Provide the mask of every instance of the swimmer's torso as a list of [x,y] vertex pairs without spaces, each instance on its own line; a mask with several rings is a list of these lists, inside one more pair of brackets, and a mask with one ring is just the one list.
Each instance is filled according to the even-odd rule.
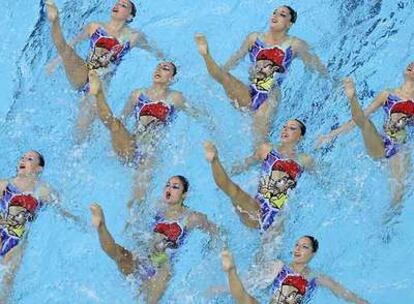
[[278,274],[274,280],[272,284],[272,297],[270,303],[273,304],[302,304],[307,303],[315,290],[317,285],[315,278],[309,279],[306,278],[302,275],[294,271],[285,264],[282,269]]
[[118,66],[131,47],[130,43],[128,39],[128,34],[123,35],[118,39],[108,34],[108,33],[103,26],[99,26],[93,33],[90,38],[90,45],[88,57],[86,61],[88,69],[97,71],[98,75],[102,77],[115,71],[116,66]]
[[0,202],[0,239],[1,241],[0,256],[4,256],[6,254],[19,243],[24,236],[27,229],[28,222],[32,221],[43,204],[38,198],[36,189],[32,192],[23,192],[10,182],[9,182],[3,192]]
[[252,63],[252,67],[250,73],[250,78],[251,82],[250,86],[250,90],[252,101],[251,106],[252,110],[257,110],[262,103],[266,101],[271,91],[275,87],[279,87],[282,83],[287,74],[288,69],[294,57],[293,50],[291,44],[291,38],[287,38],[282,44],[278,45],[268,46],[264,41],[263,34],[260,34],[252,46],[249,51],[249,56]]
[[296,184],[303,170],[301,165],[293,159],[283,157],[276,149],[272,149],[268,154],[262,164],[261,174],[257,193],[255,198],[259,203],[261,207],[261,230],[266,231],[273,223],[276,217],[285,204],[288,198],[288,192],[292,189],[296,187]]
[[403,99],[395,94],[389,94],[383,106],[385,114],[384,129],[385,156],[388,158],[396,154],[399,150],[401,145],[405,143],[407,139],[407,126],[414,126],[414,101]]

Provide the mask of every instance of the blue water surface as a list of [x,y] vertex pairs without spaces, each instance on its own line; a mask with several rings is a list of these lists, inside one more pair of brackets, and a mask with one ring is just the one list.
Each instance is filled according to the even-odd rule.
[[[300,15],[290,34],[305,39],[328,66],[333,79],[351,75],[356,80],[360,101],[365,107],[381,89],[398,86],[402,81],[402,71],[414,57],[414,4],[412,0],[357,1],[353,0],[271,1],[258,0],[144,1],[138,3],[138,16],[131,26],[139,28],[180,67],[175,88],[183,92],[189,103],[208,112],[213,120],[195,120],[181,113],[160,144],[160,153],[144,210],[153,210],[167,177],[177,174],[187,175],[192,185],[187,205],[206,214],[226,231],[239,271],[243,275],[251,263],[259,241],[258,232],[247,229],[240,223],[228,199],[215,186],[208,164],[204,159],[202,143],[207,139],[214,139],[226,169],[251,153],[250,117],[233,109],[220,86],[209,77],[193,42],[194,33],[203,32],[208,37],[211,53],[220,62],[224,62],[239,46],[248,32],[266,30],[269,17],[274,8],[282,4],[292,5]],[[43,177],[60,193],[62,205],[88,223],[86,228],[64,219],[51,209],[46,209],[32,226],[23,261],[16,278],[12,302],[20,303],[143,303],[129,282],[120,274],[115,265],[101,250],[96,233],[89,223],[89,204],[96,201],[101,203],[106,213],[107,225],[118,242],[131,249],[137,250],[136,236],[147,228],[146,215],[137,218],[135,233],[125,233],[123,229],[129,215],[125,204],[131,196],[133,170],[121,165],[112,151],[108,132],[99,122],[95,123],[92,138],[85,145],[75,146],[73,132],[77,114],[79,94],[71,89],[61,66],[51,77],[45,73],[45,65],[56,53],[40,2],[22,0],[5,2],[0,27],[3,42],[0,48],[1,134],[2,157],[0,161],[1,174],[4,178],[13,175],[18,157],[26,150],[35,149],[44,153],[47,163]],[[312,263],[313,267],[331,276],[372,303],[414,303],[414,269],[409,258],[413,256],[413,192],[409,190],[404,200],[402,213],[389,226],[382,223],[390,202],[386,163],[372,161],[365,152],[360,132],[354,130],[326,148],[312,153],[320,165],[317,175],[304,175],[289,202],[289,214],[281,257],[288,260],[295,240],[303,234],[314,234],[320,241],[320,251]],[[298,117],[306,121],[308,132],[302,148],[310,152],[317,136],[350,119],[350,111],[341,89],[337,85],[306,70],[300,61],[295,61],[283,88],[283,97],[274,126],[273,140],[277,141],[279,129],[288,118]],[[195,231],[181,250],[171,283],[161,303],[234,303],[228,295],[209,296],[208,287],[227,284],[219,259],[220,248],[209,248],[207,236]],[[144,51],[135,49],[125,58],[111,84],[108,100],[115,113],[120,113],[131,91],[151,84],[151,76],[156,60]],[[70,39],[88,22],[107,19],[113,0],[64,0],[58,2],[64,35]],[[245,189],[254,194],[257,183],[258,167],[234,179]],[[326,290],[319,289],[312,303],[345,303]],[[247,81],[247,59],[233,73]],[[382,112],[372,116],[378,127],[382,121]],[[79,45],[78,52],[86,54],[88,44]],[[266,299],[264,291],[256,295]]]

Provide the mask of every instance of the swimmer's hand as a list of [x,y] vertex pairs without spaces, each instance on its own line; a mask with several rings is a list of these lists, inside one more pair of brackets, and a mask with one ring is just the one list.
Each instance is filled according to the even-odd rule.
[[354,98],[356,96],[356,92],[355,85],[352,79],[353,78],[346,77],[348,78],[344,78],[343,81],[344,91],[347,97],[350,99]]
[[195,41],[197,45],[199,53],[203,56],[207,55],[208,53],[208,45],[207,41],[205,37],[202,33],[197,33],[194,38]]
[[53,0],[46,0],[45,3],[46,5],[47,17],[50,22],[54,22],[58,20],[59,17],[58,10]]
[[205,157],[207,161],[211,163],[212,162],[217,158],[217,150],[215,146],[212,142],[208,141],[207,140],[204,144]]
[[91,70],[88,75],[89,79],[89,83],[90,87],[89,94],[92,95],[96,95],[101,92],[102,92],[102,84],[100,79],[96,72],[97,71]]
[[331,142],[331,141],[335,138],[330,135],[320,135],[322,136],[318,136],[314,143],[314,147],[315,149],[319,149],[323,146]]
[[54,73],[57,67],[61,60],[60,61],[60,57],[56,57],[48,63],[46,65],[46,71],[48,75],[50,75]]
[[92,214],[91,223],[92,221],[93,227],[94,225],[97,229],[98,228],[105,224],[105,220],[103,211],[100,205],[96,203],[94,203],[90,205],[90,210]]
[[228,272],[235,268],[234,261],[230,251],[226,250],[223,250],[221,253],[222,266],[224,271],[227,272]]

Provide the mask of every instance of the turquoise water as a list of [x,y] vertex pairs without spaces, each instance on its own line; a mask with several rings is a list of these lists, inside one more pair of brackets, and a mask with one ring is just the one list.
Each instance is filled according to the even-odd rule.
[[[117,241],[132,249],[136,248],[133,235],[122,233],[127,218],[126,203],[129,197],[133,172],[119,164],[111,150],[108,133],[99,123],[95,124],[92,140],[81,147],[74,147],[73,126],[76,118],[78,95],[70,89],[61,67],[53,76],[46,76],[44,65],[56,53],[51,41],[48,24],[40,13],[40,5],[26,0],[4,3],[4,17],[0,22],[0,30],[4,38],[0,54],[2,100],[1,104],[3,156],[0,161],[2,176],[13,176],[18,155],[29,149],[37,149],[44,153],[47,163],[44,176],[61,194],[63,206],[89,223],[88,204],[99,200],[106,212],[107,223]],[[140,28],[179,65],[178,81],[173,88],[183,91],[190,103],[209,112],[216,124],[214,130],[208,130],[204,121],[195,121],[183,114],[174,122],[161,146],[162,153],[149,192],[148,207],[152,208],[166,179],[173,174],[184,174],[192,183],[188,206],[205,213],[228,232],[230,245],[242,275],[251,263],[258,241],[257,233],[246,228],[239,222],[228,200],[215,186],[203,155],[202,142],[206,139],[214,139],[227,169],[250,152],[249,117],[234,110],[227,100],[221,88],[210,79],[197,52],[192,38],[195,32],[204,32],[209,39],[211,52],[219,62],[224,62],[239,45],[249,31],[266,29],[268,16],[280,2],[251,0],[199,1],[192,3],[183,0],[165,1],[142,1],[139,5],[139,15],[132,25]],[[320,164],[320,172],[315,176],[305,175],[289,201],[289,218],[281,256],[288,259],[294,241],[303,234],[314,234],[320,241],[322,247],[311,265],[331,276],[373,303],[410,303],[414,301],[413,281],[414,271],[409,259],[414,253],[412,215],[414,210],[412,190],[406,196],[402,213],[389,228],[381,223],[390,201],[386,165],[369,159],[364,150],[360,133],[355,131],[339,139],[327,149],[313,153]],[[351,74],[356,80],[361,102],[366,106],[380,89],[399,85],[402,80],[402,69],[413,59],[414,41],[412,33],[414,18],[412,1],[375,1],[315,0],[311,1],[285,1],[299,11],[299,18],[291,33],[305,39],[328,65],[332,75],[338,78]],[[46,209],[32,226],[23,262],[16,278],[13,299],[15,303],[136,303],[133,289],[117,270],[115,264],[101,251],[96,234],[90,225],[85,229],[61,218],[51,209]],[[301,62],[295,61],[283,89],[284,95],[274,127],[276,141],[279,128],[290,117],[300,117],[306,120],[308,131],[303,149],[309,150],[316,135],[328,132],[331,127],[348,119],[350,114],[343,94],[330,84],[305,70]],[[170,286],[162,303],[233,303],[229,296],[211,298],[205,297],[208,286],[225,284],[226,280],[221,268],[217,249],[209,250],[206,237],[196,231],[182,249]],[[143,51],[133,50],[114,77],[108,99],[115,112],[120,112],[133,88],[149,85],[156,60]],[[82,25],[95,20],[105,20],[113,1],[57,1],[66,37],[72,37]],[[235,179],[246,189],[253,193],[256,187],[257,167]],[[313,303],[345,303],[321,288],[314,297]],[[247,59],[234,73],[246,79]],[[382,112],[373,117],[377,124],[382,123]],[[77,50],[86,54],[87,42]],[[142,231],[146,227],[142,216]]]

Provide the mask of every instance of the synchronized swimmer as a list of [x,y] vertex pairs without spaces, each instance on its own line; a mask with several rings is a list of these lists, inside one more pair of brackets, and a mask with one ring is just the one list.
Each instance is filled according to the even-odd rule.
[[[307,235],[298,239],[292,252],[293,258],[290,263],[283,262],[264,247],[266,243],[276,243],[275,236],[280,236],[284,229],[284,216],[290,193],[295,189],[304,171],[314,171],[315,165],[313,158],[299,149],[299,145],[306,133],[305,123],[298,119],[288,120],[282,128],[278,144],[271,144],[268,139],[281,94],[280,88],[293,59],[298,57],[312,70],[324,77],[328,76],[327,68],[303,40],[288,35],[289,30],[297,20],[297,12],[289,6],[284,5],[277,8],[272,14],[268,31],[261,33],[255,32],[248,35],[240,48],[221,68],[210,54],[206,37],[196,33],[195,40],[210,75],[222,85],[228,97],[237,108],[250,110],[254,120],[255,153],[233,169],[232,173],[240,173],[261,162],[261,171],[257,191],[254,196],[247,193],[231,179],[222,164],[215,146],[211,141],[204,144],[205,157],[210,164],[215,184],[227,195],[244,225],[259,230],[262,237],[261,254],[271,257],[260,260],[257,268],[265,274],[254,279],[271,288],[270,304],[304,304],[310,301],[317,286],[327,287],[338,297],[353,303],[364,304],[368,302],[325,275],[310,269],[309,264],[320,246],[313,236]],[[131,164],[137,169],[134,185],[134,201],[145,201],[147,188],[151,184],[159,143],[165,135],[165,129],[181,109],[195,117],[200,117],[200,111],[188,105],[182,92],[170,89],[177,73],[177,65],[170,61],[159,61],[153,73],[151,87],[134,89],[119,118],[114,115],[106,99],[106,92],[111,78],[124,57],[133,47],[138,46],[150,52],[158,59],[164,58],[163,53],[149,44],[143,33],[128,26],[138,12],[135,5],[131,0],[117,0],[112,9],[109,23],[91,22],[69,43],[63,38],[57,6],[51,0],[46,2],[47,17],[51,24],[52,38],[60,59],[53,60],[48,68],[51,72],[62,59],[67,77],[73,88],[84,93],[80,107],[78,125],[81,139],[86,137],[88,129],[97,115],[110,132],[113,149],[123,163]],[[220,229],[202,213],[193,211],[184,204],[189,188],[189,181],[179,174],[168,179],[163,192],[162,202],[151,222],[151,239],[145,248],[139,248],[139,253],[125,249],[115,241],[106,225],[103,209],[98,203],[91,204],[92,224],[96,229],[102,249],[117,265],[120,271],[138,283],[148,303],[159,303],[168,286],[177,254],[191,230],[201,229],[214,239],[222,238]],[[404,82],[399,88],[383,91],[364,112],[358,102],[354,82],[349,78],[344,80],[345,93],[351,105],[352,120],[317,141],[320,146],[357,125],[361,131],[368,154],[375,159],[387,158],[391,167],[393,204],[402,201],[409,171],[410,151],[405,144],[408,139],[407,127],[414,125],[414,61],[404,71]],[[10,295],[13,279],[20,263],[29,226],[44,205],[53,205],[64,216],[78,221],[78,218],[61,207],[56,193],[40,177],[45,165],[44,157],[38,151],[29,151],[21,157],[15,178],[0,180],[0,249],[1,263],[6,266],[3,276],[0,302],[5,303]],[[238,274],[230,251],[226,249],[221,254],[223,269],[227,274],[231,294],[238,303],[259,303],[246,290]],[[250,84],[246,85],[229,73],[248,53],[251,60]],[[385,111],[384,134],[380,134],[368,117],[382,106]],[[86,59],[81,58],[73,48],[79,41],[90,39],[89,54]],[[135,119],[134,131],[127,130],[126,119],[133,115]]]

